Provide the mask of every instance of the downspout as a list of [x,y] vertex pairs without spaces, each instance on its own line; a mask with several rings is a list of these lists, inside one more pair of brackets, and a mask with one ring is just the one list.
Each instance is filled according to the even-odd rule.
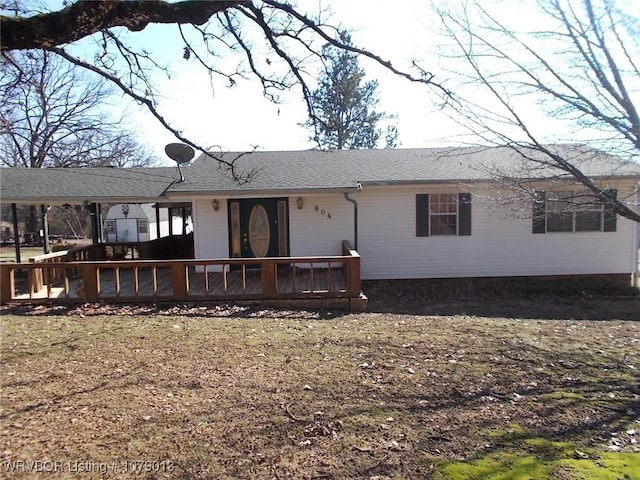
[[[357,252],[358,248],[358,205],[357,201],[349,196],[351,194],[348,192],[344,192],[344,198],[348,201],[354,205],[354,248]],[[363,188],[359,182],[357,185],[357,189],[360,190]]]

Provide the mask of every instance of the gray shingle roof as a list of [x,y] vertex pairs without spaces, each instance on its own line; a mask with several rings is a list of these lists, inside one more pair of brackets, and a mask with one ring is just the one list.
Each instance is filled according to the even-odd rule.
[[[81,200],[90,200],[98,202],[135,201],[143,202],[166,198],[167,194],[204,194],[278,192],[345,190],[354,188],[356,184],[448,182],[491,180],[496,172],[509,173],[528,178],[547,178],[558,174],[558,171],[545,166],[532,168],[514,150],[505,147],[495,148],[464,147],[452,148],[365,150],[256,152],[242,155],[235,163],[238,174],[253,172],[251,182],[240,184],[212,158],[201,156],[189,166],[182,166],[185,182],[177,182],[179,176],[176,167],[115,169],[107,168],[22,169],[0,169],[0,200],[4,203],[12,202],[21,203],[71,202]],[[574,145],[553,146],[580,167],[590,177],[623,177],[640,178],[640,165]],[[240,154],[226,152],[220,156],[230,162]]]
[[121,168],[55,168],[43,169],[21,168],[0,168],[0,198],[3,203],[27,201],[38,203],[56,202],[63,203],[72,203],[84,200],[108,202],[126,199],[130,201],[152,201],[162,196],[173,181],[178,178],[175,167],[167,167],[151,168]]
[[[563,173],[555,169],[538,166],[534,168],[512,149],[507,147],[493,148],[464,147],[457,148],[402,149],[366,150],[256,152],[242,156],[235,163],[238,173],[256,171],[250,183],[239,185],[220,166],[214,159],[202,156],[184,170],[185,181],[172,185],[170,192],[194,193],[198,192],[281,191],[319,189],[352,189],[358,181],[362,184],[428,182],[450,182],[488,180],[495,178],[496,173],[509,173],[528,178],[547,178]],[[620,158],[600,153],[594,154],[593,150],[573,145],[553,147],[578,165],[586,175],[594,177],[625,176],[640,177],[640,164],[623,162]],[[233,160],[239,154],[225,153],[219,157],[227,161]]]

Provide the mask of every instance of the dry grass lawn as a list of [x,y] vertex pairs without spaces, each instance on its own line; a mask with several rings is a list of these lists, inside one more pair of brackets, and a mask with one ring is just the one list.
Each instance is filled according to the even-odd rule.
[[116,316],[76,308],[48,311],[11,309],[3,311],[1,356],[0,478],[39,478],[322,479],[363,478],[504,479],[640,478],[640,323],[630,320],[640,303],[626,299],[628,311],[606,321],[486,317],[474,315],[415,315],[396,313],[351,314],[238,310],[231,315],[205,308],[119,310]]

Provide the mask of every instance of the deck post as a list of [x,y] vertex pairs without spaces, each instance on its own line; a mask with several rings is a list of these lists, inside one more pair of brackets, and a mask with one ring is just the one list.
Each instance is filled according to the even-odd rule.
[[15,253],[16,263],[21,263],[20,240],[19,230],[18,226],[17,205],[14,203],[12,203],[11,206],[12,217]]
[[262,292],[263,295],[268,296],[274,295],[277,291],[277,265],[275,262],[265,259],[261,264],[261,270]]
[[99,270],[96,266],[89,263],[85,263],[81,265],[82,282],[82,286],[77,290],[77,294],[82,297],[83,297],[86,302],[97,302],[99,299],[99,294],[98,290],[99,282],[98,280]]
[[156,229],[156,238],[159,239],[161,238],[160,215],[160,207],[158,203],[156,203],[155,205],[155,209]]
[[51,206],[40,205],[40,211],[42,231],[43,245],[43,252],[45,255],[50,253],[50,241],[49,237],[48,216],[48,211],[50,210]]
[[4,304],[9,302],[12,298],[13,293],[15,290],[15,274],[14,276],[15,269],[7,266],[0,266],[0,304]]
[[[29,287],[32,294],[38,292],[43,288],[44,284],[44,277],[45,273],[44,273],[42,268],[35,268],[29,270],[30,285]],[[29,263],[36,263],[33,257],[29,259]]]
[[346,271],[347,275],[346,281],[347,285],[347,294],[350,296],[359,296],[361,292],[360,264],[360,257],[357,253],[347,260],[347,267]]
[[187,300],[188,288],[188,281],[187,276],[186,267],[183,263],[179,262],[172,262],[171,266],[173,287],[173,296],[175,300]]
[[100,243],[104,242],[103,221],[102,205],[99,203],[97,203],[96,206],[97,229],[98,237],[98,243]]
[[187,234],[186,232],[187,220],[186,216],[187,210],[186,206],[181,208],[182,222],[182,234],[183,238]]
[[90,214],[90,222],[91,230],[92,244],[95,245],[99,243],[99,237],[98,239],[99,232],[98,221],[99,223],[97,203],[88,203],[88,207]]

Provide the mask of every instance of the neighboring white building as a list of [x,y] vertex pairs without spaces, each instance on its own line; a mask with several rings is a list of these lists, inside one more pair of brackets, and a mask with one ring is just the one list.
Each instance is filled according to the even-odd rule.
[[160,223],[157,222],[156,210],[154,204],[121,203],[112,205],[105,216],[103,229],[106,242],[144,242],[158,238],[158,225],[160,237],[166,237],[171,233],[175,235],[182,234],[186,225],[185,233],[190,233],[192,229],[191,218],[187,217],[185,226],[182,216],[172,215],[172,226],[170,230],[169,219],[170,210],[166,208],[159,208],[159,215]]

